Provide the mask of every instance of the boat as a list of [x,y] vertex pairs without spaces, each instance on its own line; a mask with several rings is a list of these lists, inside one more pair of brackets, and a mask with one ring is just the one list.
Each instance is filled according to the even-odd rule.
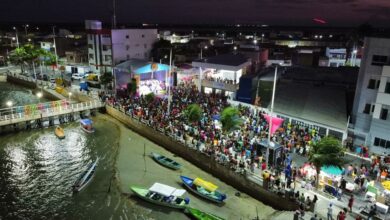
[[95,130],[92,126],[93,121],[92,120],[87,118],[88,119],[81,119],[80,122],[80,126],[82,130],[88,133],[92,133],[96,131]]
[[140,187],[134,186],[130,186],[130,188],[137,196],[146,201],[159,205],[177,209],[185,209],[189,203],[190,199],[182,197],[187,190],[181,189],[177,189],[173,187],[160,183],[155,182],[149,189],[147,189]]
[[220,193],[222,192],[217,191],[218,186],[217,186],[210,182],[208,182],[200,178],[193,179],[189,177],[184,176],[180,176],[181,179],[183,183],[189,190],[202,197],[214,202],[219,203],[223,203],[226,198],[227,198],[226,194]]
[[180,169],[182,165],[171,159],[156,153],[153,153],[152,151],[151,156],[155,161],[156,161],[162,165],[172,169],[175,170],[176,170]]
[[188,206],[185,210],[185,214],[186,213],[195,219],[200,220],[224,220],[224,218],[217,216],[216,215],[201,211],[201,210],[189,207]]
[[65,137],[65,136],[63,128],[59,126],[56,126],[55,131],[55,135],[60,139],[66,138]]
[[72,187],[73,188],[73,192],[76,193],[80,191],[88,185],[89,181],[90,183],[96,171],[96,167],[99,159],[98,157],[95,162],[91,163],[88,167],[79,177],[75,182]]

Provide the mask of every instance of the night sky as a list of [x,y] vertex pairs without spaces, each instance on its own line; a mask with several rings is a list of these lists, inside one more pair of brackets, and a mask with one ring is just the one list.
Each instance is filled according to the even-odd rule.
[[[276,25],[315,25],[312,18],[320,18],[327,21],[326,26],[354,26],[364,23],[368,23],[378,26],[390,26],[390,0],[117,0],[117,19],[119,23],[161,23],[184,24],[229,24],[250,23]],[[60,22],[81,23],[86,19],[98,19],[108,23],[112,12],[111,0],[0,0],[0,22],[44,22],[49,23]]]

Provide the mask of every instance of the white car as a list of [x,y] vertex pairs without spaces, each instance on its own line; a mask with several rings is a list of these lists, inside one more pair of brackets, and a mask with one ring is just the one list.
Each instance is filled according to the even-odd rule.
[[84,75],[83,75],[76,73],[74,74],[72,74],[71,78],[72,76],[72,80],[73,79],[79,80],[84,78]]

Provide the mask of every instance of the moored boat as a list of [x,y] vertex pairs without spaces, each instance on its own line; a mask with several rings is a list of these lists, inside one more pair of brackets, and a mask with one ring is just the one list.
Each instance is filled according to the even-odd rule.
[[93,121],[92,120],[87,118],[88,119],[81,119],[80,122],[80,126],[82,130],[88,133],[92,133],[96,131],[95,130],[92,126]]
[[65,138],[65,134],[63,128],[59,126],[56,126],[55,131],[55,135],[60,139],[61,139]]
[[87,186],[89,182],[90,183],[95,173],[97,164],[99,159],[98,157],[95,162],[91,163],[88,167],[79,177],[73,185],[72,188],[73,188],[73,192],[75,193],[80,191]]
[[187,207],[185,211],[185,213],[186,213],[195,219],[200,220],[224,220],[224,218],[217,216],[213,214],[201,211],[201,210],[189,207]]
[[172,169],[177,170],[181,168],[181,164],[171,159],[156,153],[153,153],[152,151],[151,156],[154,160],[162,165]]
[[155,183],[148,189],[143,188],[135,186],[130,186],[130,188],[137,196],[146,201],[159,205],[173,208],[178,209],[185,209],[189,203],[189,198],[184,198],[182,197],[187,190],[181,189],[177,189],[173,187],[163,184],[159,183]]
[[220,193],[222,192],[217,191],[218,186],[217,186],[210,182],[208,182],[200,178],[193,179],[189,177],[184,176],[180,176],[181,179],[184,185],[191,191],[202,197],[214,202],[219,203],[223,203],[226,198],[226,194]]

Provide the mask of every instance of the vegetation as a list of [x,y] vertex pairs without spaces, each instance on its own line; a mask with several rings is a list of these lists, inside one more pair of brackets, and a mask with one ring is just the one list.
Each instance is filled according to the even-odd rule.
[[155,95],[152,91],[150,94],[149,92],[146,96],[145,94],[145,99],[148,104],[152,103],[153,102],[155,98]]
[[240,129],[240,127],[243,122],[239,115],[239,111],[237,108],[233,107],[227,107],[222,111],[220,120],[222,124],[222,128],[224,132],[232,132],[232,131]]
[[127,83],[127,91],[130,96],[131,94],[131,96],[136,94],[137,90],[137,80],[134,78],[133,77],[129,83]]
[[35,47],[34,45],[30,44],[26,44],[10,52],[10,60],[13,64],[21,66],[21,70],[23,74],[26,69],[26,67],[32,68],[32,66],[41,62],[46,65],[51,65],[56,62],[55,61],[55,55],[48,51],[41,48]]
[[314,144],[310,150],[309,155],[309,160],[316,168],[317,174],[316,185],[318,188],[319,174],[321,170],[321,167],[326,166],[336,166],[340,168],[344,165],[344,161],[343,158],[344,154],[343,149],[339,140],[333,137],[329,136],[322,138],[318,143]]
[[107,85],[111,84],[113,80],[113,77],[111,72],[104,72],[100,77],[100,81],[101,85],[103,85],[106,90],[107,86]]
[[187,107],[184,112],[184,114],[188,121],[194,123],[194,122],[198,122],[201,119],[203,112],[201,108],[198,104],[192,104],[188,106]]
[[166,40],[160,39],[160,40],[154,43],[152,47],[151,54],[152,58],[155,62],[159,62],[160,59],[164,59],[166,55],[168,58],[169,56],[169,51],[168,49],[172,47],[172,44],[170,42]]

